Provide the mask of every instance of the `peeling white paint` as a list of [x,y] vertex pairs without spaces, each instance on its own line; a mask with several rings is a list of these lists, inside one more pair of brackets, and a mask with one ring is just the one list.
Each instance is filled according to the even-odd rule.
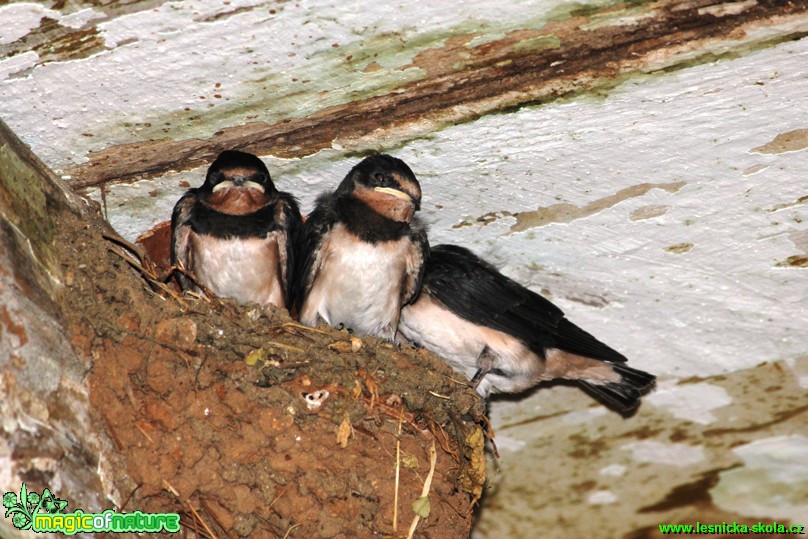
[[612,477],[619,477],[625,474],[627,470],[627,466],[620,464],[611,464],[598,471],[602,475]]
[[39,59],[39,55],[33,51],[27,51],[23,53],[9,58],[0,59],[0,80],[6,79],[17,73],[34,67]]
[[666,443],[650,440],[642,440],[623,445],[621,449],[629,451],[633,460],[642,463],[651,463],[684,468],[704,462],[706,458],[704,450],[701,446],[697,446],[681,443]]
[[612,492],[608,490],[598,490],[591,493],[587,495],[586,502],[591,505],[606,505],[616,503],[619,499],[617,495]]
[[764,468],[768,470],[768,476],[775,481],[785,483],[798,483],[808,481],[808,438],[802,435],[792,435],[774,437],[755,441],[732,450],[739,456],[749,468],[757,469]]
[[105,17],[104,14],[91,8],[82,9],[68,14],[64,14],[57,10],[47,8],[38,3],[18,2],[0,6],[0,19],[3,23],[0,27],[0,45],[14,43],[27,35],[41,24],[42,19],[47,18],[57,21],[60,25],[74,29],[78,29],[90,22]]
[[105,18],[105,14],[92,8],[87,8],[62,16],[57,20],[64,26],[75,29],[78,29],[95,20]]
[[566,414],[562,417],[562,421],[566,424],[572,425],[585,423],[610,413],[605,407],[596,407],[583,410],[574,411]]
[[500,452],[517,452],[524,448],[526,444],[525,441],[514,437],[498,435],[495,440],[497,448]]
[[719,482],[710,492],[712,499],[718,506],[751,517],[767,516],[773,518],[788,519],[792,522],[806,524],[806,507],[808,488],[808,438],[800,435],[774,437],[755,441],[732,450],[744,463],[743,467],[721,472]]
[[801,388],[808,388],[808,356],[803,356],[803,357],[786,360],[786,363],[793,373],[798,383]]
[[[16,70],[0,68],[4,98],[0,103],[0,115],[44,161],[58,172],[69,165],[86,162],[88,152],[145,139],[208,137],[225,126],[253,121],[272,123],[284,118],[305,116],[326,106],[380,93],[397,84],[421,78],[424,72],[410,64],[419,52],[442,45],[447,36],[479,32],[498,36],[514,28],[541,26],[559,5],[556,0],[505,3],[492,10],[488,4],[474,0],[420,3],[416,11],[409,2],[310,0],[292,3],[240,0],[199,0],[166,3],[154,8],[118,16],[96,25],[107,49],[88,58],[37,65],[25,78],[8,79]],[[37,10],[53,12],[30,3],[32,14],[20,17],[8,39],[13,42],[36,26]],[[60,132],[58,121],[69,117],[71,134]],[[385,69],[378,72],[363,71],[373,61]],[[63,18],[76,23],[82,18],[76,13]],[[600,0],[578,1],[580,7]]]
[[724,388],[707,383],[696,383],[677,385],[671,381],[664,381],[659,383],[653,392],[645,397],[645,404],[665,409],[675,417],[703,425],[710,424],[718,419],[711,412],[732,403],[732,399]]
[[0,26],[0,45],[12,43],[22,38],[39,25],[42,18],[47,17],[58,20],[62,16],[59,12],[35,3],[19,2],[21,3],[12,3],[4,6],[0,6],[0,18],[3,22]]

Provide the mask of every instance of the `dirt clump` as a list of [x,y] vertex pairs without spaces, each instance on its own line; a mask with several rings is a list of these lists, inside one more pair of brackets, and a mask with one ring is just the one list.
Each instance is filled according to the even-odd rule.
[[[118,512],[176,512],[192,537],[406,537],[415,514],[413,507],[431,474],[427,500],[422,499],[415,506],[422,515],[415,537],[452,538],[469,536],[473,507],[481,492],[485,475],[483,402],[443,363],[421,349],[401,348],[373,338],[356,338],[345,331],[304,328],[290,319],[286,311],[241,306],[226,300],[172,296],[136,269],[138,261],[126,259],[125,248],[103,237],[110,233],[104,224],[64,223],[60,256],[67,277],[63,301],[72,344],[88,361],[91,402],[114,444],[107,457],[111,472],[109,489],[119,503]],[[436,447],[435,471],[430,474],[430,453]]]

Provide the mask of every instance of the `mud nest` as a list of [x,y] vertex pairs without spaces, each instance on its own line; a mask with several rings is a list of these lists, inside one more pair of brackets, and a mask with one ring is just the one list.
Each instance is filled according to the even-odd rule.
[[418,511],[422,515],[415,536],[433,538],[468,537],[473,511],[485,478],[485,424],[483,403],[462,379],[429,353],[327,328],[310,329],[299,326],[283,311],[171,294],[156,283],[154,270],[107,236],[114,235],[101,219],[96,223],[64,223],[60,252],[66,278],[64,312],[74,348],[92,362],[89,378],[93,411],[113,442],[106,460],[109,466],[109,493],[121,512],[178,512],[189,537],[406,537]]

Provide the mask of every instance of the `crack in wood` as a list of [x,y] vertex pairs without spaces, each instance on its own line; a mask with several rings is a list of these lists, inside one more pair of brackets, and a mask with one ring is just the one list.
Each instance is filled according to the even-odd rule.
[[744,2],[743,9],[707,9],[726,4],[715,0],[664,0],[646,5],[641,17],[634,13],[630,22],[619,19],[610,24],[599,24],[585,28],[596,16],[604,17],[617,8],[610,6],[555,24],[553,35],[559,39],[559,47],[515,48],[512,36],[505,36],[512,46],[481,45],[490,55],[478,56],[455,72],[456,64],[429,71],[426,79],[408,83],[386,94],[326,108],[305,118],[286,119],[271,125],[259,122],[221,129],[208,139],[152,140],[114,146],[90,154],[88,162],[68,168],[63,172],[73,177],[72,186],[79,189],[111,183],[125,182],[203,166],[222,150],[236,147],[258,154],[289,158],[309,155],[337,144],[359,150],[377,147],[382,134],[386,140],[402,140],[439,127],[474,120],[486,114],[506,111],[593,89],[624,74],[641,71],[652,63],[658,69],[661,60],[667,58],[671,67],[678,52],[691,51],[710,43],[736,41],[743,38],[747,29],[776,19],[782,23],[786,17],[804,16],[808,11],[808,3],[785,0],[759,0],[755,3]]

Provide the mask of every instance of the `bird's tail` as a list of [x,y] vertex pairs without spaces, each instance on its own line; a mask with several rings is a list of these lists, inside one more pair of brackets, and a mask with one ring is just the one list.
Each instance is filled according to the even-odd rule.
[[613,371],[621,376],[621,380],[617,382],[586,380],[578,380],[581,385],[599,399],[623,412],[628,412],[636,408],[642,395],[655,383],[655,376],[644,371],[629,367],[623,363],[606,362],[612,367]]

